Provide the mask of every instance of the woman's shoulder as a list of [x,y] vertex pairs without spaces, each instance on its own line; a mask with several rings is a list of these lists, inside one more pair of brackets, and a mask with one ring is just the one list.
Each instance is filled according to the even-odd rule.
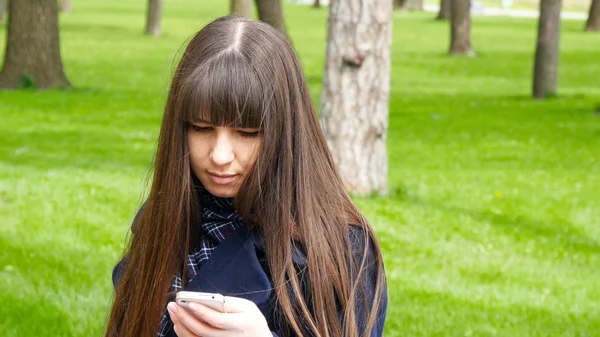
[[367,254],[370,255],[374,253],[376,242],[376,238],[370,235],[370,229],[365,225],[361,225],[349,224],[349,237],[351,246],[355,254],[362,256],[367,249]]
[[147,201],[145,201],[140,207],[137,212],[132,221],[131,228],[132,233],[135,233],[135,228],[138,226],[136,226],[140,218],[146,207],[147,203]]

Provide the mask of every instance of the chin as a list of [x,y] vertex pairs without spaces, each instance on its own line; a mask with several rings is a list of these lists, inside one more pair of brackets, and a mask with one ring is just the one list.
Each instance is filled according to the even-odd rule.
[[205,186],[209,193],[216,197],[225,198],[231,198],[235,197],[237,193],[234,189],[230,188],[225,188],[217,186],[209,186],[211,187]]

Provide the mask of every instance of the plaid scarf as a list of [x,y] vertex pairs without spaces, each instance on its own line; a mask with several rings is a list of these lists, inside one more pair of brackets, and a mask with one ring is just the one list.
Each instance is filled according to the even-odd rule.
[[[189,284],[197,274],[202,264],[207,260],[219,244],[230,234],[242,226],[242,217],[235,211],[233,198],[221,198],[211,195],[207,190],[200,186],[198,191],[201,203],[203,207],[202,213],[201,236],[199,241],[195,248],[187,257],[188,279]],[[165,337],[172,325],[172,321],[165,307],[165,312],[159,323],[158,337]],[[180,272],[174,278],[170,289],[175,293],[182,290],[182,278]]]

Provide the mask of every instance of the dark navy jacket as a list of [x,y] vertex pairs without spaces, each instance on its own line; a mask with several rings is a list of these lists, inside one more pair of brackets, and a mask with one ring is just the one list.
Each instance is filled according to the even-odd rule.
[[[240,228],[225,239],[214,251],[208,260],[203,263],[196,277],[185,287],[184,291],[212,292],[244,298],[253,301],[264,315],[274,336],[287,337],[284,331],[278,323],[274,314],[276,305],[275,293],[272,289],[272,284],[266,261],[262,238],[257,231]],[[377,320],[370,337],[382,337],[387,305],[387,292],[384,287],[383,301],[377,316]],[[356,226],[351,226],[351,242],[359,262],[363,249],[362,230],[358,230]],[[357,299],[357,319],[362,332],[370,311],[367,304]],[[373,295],[375,279],[375,268],[371,268],[363,280],[368,294]],[[113,283],[116,287],[121,277],[126,260],[126,258],[119,262],[113,271]],[[293,260],[299,271],[306,262],[305,256],[298,250],[293,253]],[[373,254],[368,254],[367,265],[373,265]],[[171,328],[167,336],[176,336]]]

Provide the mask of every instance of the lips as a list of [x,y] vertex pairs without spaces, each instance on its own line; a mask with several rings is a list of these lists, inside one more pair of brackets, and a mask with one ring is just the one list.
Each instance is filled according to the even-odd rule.
[[208,175],[212,182],[219,185],[225,185],[230,183],[234,181],[237,176],[236,174],[220,174],[210,173],[209,171]]

